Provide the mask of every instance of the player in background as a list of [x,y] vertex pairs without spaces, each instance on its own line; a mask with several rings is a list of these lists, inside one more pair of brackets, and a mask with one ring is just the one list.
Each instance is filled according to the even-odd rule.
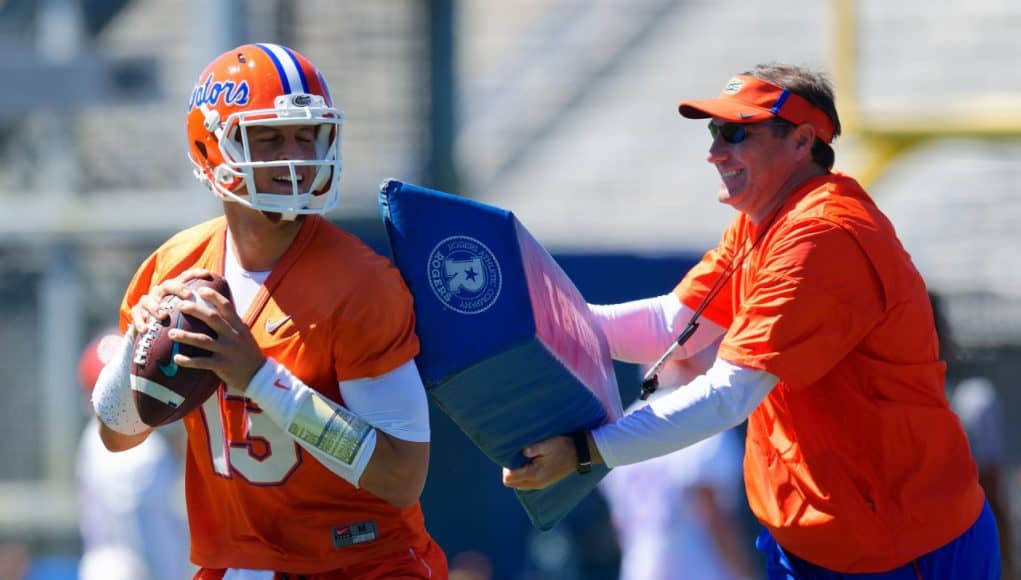
[[972,453],[978,466],[979,482],[986,495],[1000,531],[1000,547],[1003,576],[1004,580],[1014,580],[1016,576],[1013,553],[1012,534],[1014,528],[1010,506],[1010,497],[1005,486],[1009,484],[1009,462],[1007,454],[1008,446],[1006,437],[1003,401],[994,384],[984,376],[970,376],[954,381],[949,390],[950,405],[958,415],[968,437]]
[[978,467],[979,480],[996,520],[1000,535],[1000,548],[1003,579],[1010,580],[1016,578],[1013,549],[1013,527],[1010,494],[1005,492],[1009,474],[1008,447],[1005,427],[1004,404],[994,384],[984,376],[974,373],[958,345],[948,319],[943,298],[935,292],[929,292],[936,328],[939,337],[941,358],[948,363],[947,382],[948,398],[952,408],[959,417],[969,441],[972,454]]
[[[119,454],[107,451],[100,438],[97,422],[90,403],[88,409],[91,418],[80,439],[76,461],[76,471],[83,552],[78,576],[82,580],[177,580],[187,577],[195,571],[188,563],[188,536],[184,505],[183,467],[174,442],[181,432],[154,433],[138,446]],[[79,384],[89,398],[102,367],[119,351],[123,337],[114,329],[95,337],[84,349],[78,364]]]
[[196,411],[182,419],[187,432],[186,489],[192,561],[201,568],[194,578],[302,578],[313,580],[348,578],[446,578],[446,557],[427,532],[419,502],[428,467],[430,435],[426,394],[413,360],[419,349],[410,295],[396,269],[353,236],[321,217],[338,202],[342,113],[334,105],[325,80],[313,63],[292,49],[274,44],[249,44],[216,57],[200,75],[187,109],[187,144],[197,178],[223,199],[223,216],[175,234],[142,263],[128,287],[121,308],[121,326],[127,335],[126,347],[103,372],[93,398],[104,442],[111,451],[132,448],[152,434],[134,409],[127,377],[133,339],[159,312],[160,299],[169,294],[190,297],[183,282],[207,270],[226,276],[234,302],[206,288],[197,292],[209,306],[186,301],[180,311],[205,321],[218,335],[214,338],[172,329],[171,339],[207,349],[213,356],[193,359],[177,353],[174,364],[215,371],[225,384]]
[[730,78],[718,98],[680,103],[682,116],[708,120],[711,140],[707,159],[721,175],[718,199],[739,211],[719,241],[668,295],[629,303],[593,307],[616,359],[650,364],[669,348],[671,356],[688,357],[723,337],[713,366],[685,386],[616,421],[583,433],[577,450],[574,437],[557,436],[524,449],[532,463],[503,473],[506,485],[522,489],[544,488],[575,470],[580,455],[614,467],[650,459],[687,446],[748,419],[744,465],[745,486],[750,507],[764,528],[755,545],[765,555],[769,578],[851,578],[864,573],[871,579],[992,579],[1001,577],[996,523],[979,483],[968,441],[944,393],[946,364],[941,359],[926,287],[887,219],[855,179],[834,170],[832,142],[841,132],[832,87],[823,75],[802,67],[770,63]]
[[[755,577],[743,533],[739,510],[744,502],[741,468],[743,445],[737,430],[726,430],[680,450],[641,462],[617,467],[610,471],[598,486],[607,502],[621,551],[620,580],[693,580],[707,578],[718,580],[737,580]],[[660,370],[659,380],[663,386],[649,400],[665,396],[710,367],[717,349],[709,347],[687,359],[672,360]],[[625,411],[629,413],[646,406],[647,401],[637,400]]]

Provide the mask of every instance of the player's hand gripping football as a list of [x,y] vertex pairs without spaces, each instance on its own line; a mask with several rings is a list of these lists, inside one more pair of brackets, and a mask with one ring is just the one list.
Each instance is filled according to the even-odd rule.
[[244,391],[255,374],[264,363],[266,359],[249,328],[240,318],[230,300],[212,288],[205,286],[186,290],[195,293],[203,301],[182,301],[179,306],[180,312],[200,320],[209,326],[216,334],[216,338],[202,333],[191,332],[178,328],[170,329],[168,338],[180,343],[197,347],[210,352],[211,356],[191,357],[178,353],[173,359],[183,367],[211,370],[227,385]]
[[[187,285],[190,280],[204,277],[209,273],[200,267],[184,271],[177,277],[160,282],[131,309],[132,320],[136,333],[140,334],[145,331],[152,317],[163,319],[169,315],[161,304],[165,296],[174,295],[182,298],[179,308],[181,312],[204,322],[217,334],[217,338],[178,329],[171,329],[168,335],[172,340],[204,349],[213,353],[207,357],[191,357],[178,353],[173,360],[183,367],[206,369],[214,372],[229,386],[244,390],[254,375],[266,360],[247,326],[238,316],[232,303],[220,293],[205,287],[194,289]],[[206,306],[190,300],[194,292],[211,306]]]
[[188,281],[206,275],[206,270],[196,268],[184,271],[176,277],[164,281],[151,289],[149,293],[141,297],[136,305],[131,308],[132,324],[134,334],[141,335],[146,331],[153,317],[160,320],[165,318],[170,314],[161,306],[164,298],[171,295],[176,295],[183,299],[191,298],[191,289],[186,286]]

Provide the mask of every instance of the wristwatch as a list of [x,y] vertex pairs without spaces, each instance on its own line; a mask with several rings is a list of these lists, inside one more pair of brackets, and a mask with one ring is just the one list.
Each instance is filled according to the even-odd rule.
[[580,431],[571,433],[571,437],[575,447],[578,462],[576,470],[580,474],[586,474],[591,472],[592,466],[591,458],[588,444],[587,431]]

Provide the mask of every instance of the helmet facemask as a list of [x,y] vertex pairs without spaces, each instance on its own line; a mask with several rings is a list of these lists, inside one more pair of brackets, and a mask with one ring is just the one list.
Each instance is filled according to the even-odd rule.
[[[202,181],[207,181],[213,191],[223,198],[263,212],[280,213],[284,219],[291,220],[301,214],[323,214],[334,208],[339,200],[339,181],[342,171],[340,141],[343,116],[340,110],[327,105],[323,97],[315,94],[296,93],[281,95],[274,99],[274,108],[239,111],[230,115],[221,124],[217,110],[203,106],[206,128],[215,134],[219,149],[224,161],[213,170],[213,179],[209,180],[206,174],[196,171],[196,176]],[[249,141],[249,128],[256,126],[289,126],[308,125],[316,127],[315,147],[316,159],[279,159],[268,161],[253,161]],[[290,173],[292,190],[290,194],[283,194],[257,191],[254,175],[255,168],[287,167]],[[315,167],[311,183],[297,181],[298,167]]]

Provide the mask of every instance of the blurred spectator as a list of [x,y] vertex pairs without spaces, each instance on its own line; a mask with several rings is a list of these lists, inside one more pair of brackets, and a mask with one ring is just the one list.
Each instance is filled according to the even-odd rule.
[[620,580],[713,578],[723,580],[753,577],[749,559],[744,553],[744,545],[736,512],[741,499],[741,443],[735,431],[726,431],[679,451],[637,464],[615,468],[603,481],[600,488],[609,503],[622,554]]
[[491,580],[493,577],[492,563],[488,556],[482,552],[477,550],[468,550],[457,554],[451,559],[449,570],[449,580]]
[[1003,579],[1010,580],[1016,579],[1013,549],[1012,519],[1007,495],[1004,491],[1004,474],[1009,472],[1006,437],[1002,402],[993,383],[982,376],[962,376],[964,366],[940,296],[930,291],[930,295],[940,343],[940,356],[948,363],[948,396],[951,406],[960,418],[968,438],[971,450],[979,470],[979,480],[998,524],[1000,541]]
[[[620,580],[718,579],[727,580],[754,577],[754,572],[742,533],[739,511],[743,497],[742,472],[743,442],[735,430],[727,430],[676,452],[642,462],[614,468],[601,482],[600,490],[608,502],[621,551]],[[674,390],[668,385],[684,385],[711,365],[717,349],[710,347],[690,359],[672,361],[659,372],[663,386],[653,395],[652,400]],[[636,401],[627,413],[645,405],[650,401]]]
[[[107,451],[99,438],[97,420],[92,416],[82,435],[78,450],[76,470],[80,505],[80,526],[83,544],[83,554],[79,569],[80,580],[178,580],[190,577],[195,571],[189,567],[187,526],[184,518],[183,473],[178,456],[166,432],[155,433],[136,448],[117,454]],[[115,330],[98,335],[85,349],[79,361],[78,376],[87,401],[101,369],[112,354],[116,352],[122,337]]]
[[600,494],[588,494],[552,529],[545,531],[532,530],[528,542],[526,571],[520,576],[520,580],[617,580],[620,557],[617,541],[611,528],[609,509]]
[[5,580],[9,579],[14,580],[23,578],[29,569],[30,555],[28,548],[23,544],[16,542],[10,542],[6,543],[0,543],[0,579]]
[[979,482],[985,492],[990,505],[999,525],[1003,578],[1010,580],[1015,578],[1012,548],[1012,527],[1007,497],[1003,490],[1003,475],[1009,471],[1007,463],[1006,442],[1002,410],[1003,406],[992,383],[983,377],[972,377],[961,381],[950,389],[951,406],[961,419],[979,470]]

